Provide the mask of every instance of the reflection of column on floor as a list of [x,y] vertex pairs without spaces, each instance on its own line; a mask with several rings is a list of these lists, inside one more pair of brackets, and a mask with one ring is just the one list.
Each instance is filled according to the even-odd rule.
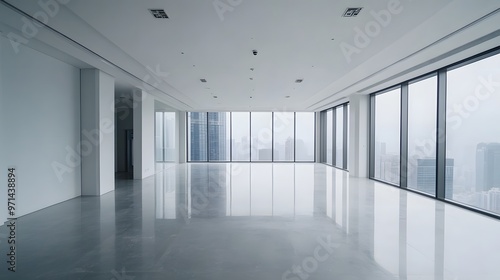
[[327,177],[325,174],[327,167],[322,164],[314,164],[314,195],[314,216],[322,216],[326,215],[327,211],[327,207],[328,199],[326,192],[327,192]]
[[116,252],[116,238],[114,238],[116,235],[116,219],[115,215],[116,211],[115,204],[115,193],[109,193],[100,197],[100,236],[101,241],[99,249],[102,253],[99,254],[100,257],[99,264],[105,267],[116,267],[116,259],[115,255],[107,252]]
[[154,206],[155,198],[154,177],[149,177],[142,180],[142,184],[141,188],[142,192],[142,238],[141,242],[142,248],[142,260],[143,264],[146,269],[154,263],[155,257],[154,253],[156,241],[155,240],[155,210]]
[[344,171],[340,171],[342,175],[342,220],[344,224],[343,229],[346,233],[350,233],[349,230],[349,221],[348,216],[351,209],[348,198],[349,175],[348,173]]
[[445,205],[442,203],[436,203],[435,210],[436,215],[435,220],[435,262],[434,260],[435,266],[435,279],[445,279],[444,272],[444,264],[445,246],[444,242],[445,236],[444,238],[445,232]]
[[326,180],[326,215],[331,218],[333,219],[334,215],[334,210],[335,204],[334,206],[335,198],[334,179],[334,177],[333,170],[327,166],[325,166]]
[[407,191],[400,191],[399,212],[399,269],[399,275],[400,279],[407,279],[407,195]]
[[178,166],[177,171],[177,185],[176,214],[177,219],[185,223],[189,222],[190,216],[190,172],[189,165],[184,164]]

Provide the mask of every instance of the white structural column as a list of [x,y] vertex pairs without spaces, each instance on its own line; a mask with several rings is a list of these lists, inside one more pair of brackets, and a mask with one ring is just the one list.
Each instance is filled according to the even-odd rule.
[[141,90],[137,89],[132,93],[133,99],[133,167],[134,179],[142,179],[152,175],[154,175],[155,167],[154,142],[154,133],[155,115],[154,100],[153,96]]
[[321,119],[321,112],[315,112],[315,158],[315,162],[322,162],[321,154],[322,150],[321,146],[322,142],[322,138],[323,132],[322,134]]
[[176,120],[177,120],[178,134],[177,133],[178,137],[177,136],[178,142],[178,162],[180,163],[184,163],[188,160],[186,159],[187,153],[187,146],[186,148],[187,142],[187,134],[186,127],[187,127],[186,123],[187,121],[186,116],[186,112],[184,111],[178,111]]
[[349,140],[350,142],[348,154],[349,158],[349,175],[355,177],[368,177],[369,137],[370,96],[366,95],[352,94],[349,99],[350,110],[349,111]]
[[114,104],[114,78],[111,76],[97,69],[81,69],[81,128],[82,182],[82,195],[93,196],[98,196],[115,189],[114,166],[115,153]]

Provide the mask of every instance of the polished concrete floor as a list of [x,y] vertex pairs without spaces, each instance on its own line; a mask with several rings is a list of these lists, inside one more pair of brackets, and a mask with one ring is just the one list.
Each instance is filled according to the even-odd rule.
[[117,180],[116,190],[101,197],[83,197],[70,200],[20,218],[17,227],[18,254],[17,273],[7,272],[6,257],[5,226],[0,228],[1,248],[0,279],[96,279],[115,280],[148,279],[337,279],[424,279],[477,280],[500,279],[500,221],[422,196],[366,179],[350,178],[348,173],[320,164],[257,163],[207,164],[192,163],[172,166],[145,180]]

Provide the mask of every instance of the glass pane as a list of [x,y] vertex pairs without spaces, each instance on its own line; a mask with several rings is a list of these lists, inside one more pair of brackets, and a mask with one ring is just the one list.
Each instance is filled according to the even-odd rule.
[[163,145],[164,149],[164,161],[171,162],[175,161],[177,152],[176,147],[176,136],[175,132],[176,114],[175,112],[164,112],[164,141]]
[[232,161],[250,161],[250,112],[233,112],[232,115]]
[[155,155],[156,161],[160,162],[164,160],[163,155],[163,112],[156,112],[155,115]]
[[333,165],[333,109],[332,111],[331,109],[327,111],[326,118],[326,163],[331,165],[332,163]]
[[295,161],[314,161],[315,133],[315,112],[297,112],[296,115],[296,135]]
[[336,108],[336,130],[335,132],[336,136],[336,140],[335,161],[335,166],[340,167],[338,168],[343,168],[343,128],[344,130],[343,123],[343,117],[344,111],[343,106],[341,106]]
[[251,145],[251,161],[272,161],[272,112],[251,112],[251,136],[252,140]]
[[295,124],[294,119],[294,113],[284,112],[275,112],[274,114],[274,161],[294,161],[294,143],[295,145],[294,136],[294,128]]
[[374,156],[375,172],[374,177],[380,180],[399,185],[400,167],[400,88],[381,94],[375,96],[375,158]]
[[414,189],[420,191],[430,194],[435,195],[436,183],[436,145],[435,141],[436,137],[437,107],[437,77],[433,76],[424,80],[409,84],[408,89],[408,166],[408,188]]
[[189,112],[188,115],[188,161],[207,161],[207,113],[201,112]]
[[447,75],[447,116],[446,145],[447,157],[445,194],[447,199],[451,199],[465,204],[495,212],[500,214],[500,131],[497,124],[500,119],[500,91],[499,87],[500,75],[500,55],[498,54],[474,63],[449,71]]
[[225,112],[208,112],[208,133],[209,161],[230,161],[230,118],[229,113]]

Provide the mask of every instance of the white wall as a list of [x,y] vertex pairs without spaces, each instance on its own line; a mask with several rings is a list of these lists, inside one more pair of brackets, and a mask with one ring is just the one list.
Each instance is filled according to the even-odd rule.
[[0,174],[0,223],[6,220],[6,173],[7,166],[16,165],[18,178],[17,209],[18,217],[78,196],[81,191],[81,173],[78,161],[73,161],[72,151],[79,151],[78,145],[80,138],[80,70],[53,58],[23,46],[17,55],[7,38],[0,36],[0,99],[1,155]]
[[155,147],[154,132],[155,116],[154,97],[145,92],[137,89],[132,95],[133,97],[133,129],[134,133],[133,140],[133,153],[134,175],[134,179],[142,179],[154,174],[155,170],[155,156],[154,151]]

